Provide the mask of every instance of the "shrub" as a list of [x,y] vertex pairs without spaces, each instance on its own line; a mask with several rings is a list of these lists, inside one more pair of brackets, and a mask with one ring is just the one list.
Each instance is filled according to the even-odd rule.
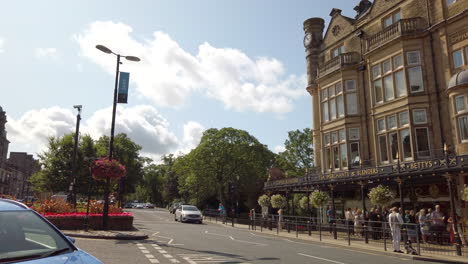
[[32,209],[42,214],[47,213],[69,213],[73,212],[73,209],[71,205],[65,201],[61,200],[44,200],[37,202],[32,205]]
[[265,194],[261,196],[258,199],[258,204],[262,207],[269,207],[271,205],[270,201],[270,197],[267,195]]
[[379,186],[372,188],[369,193],[368,196],[369,197],[371,202],[375,205],[382,206],[386,205],[392,201],[395,196],[388,186],[379,185]]
[[308,200],[307,196],[302,197],[299,201],[299,205],[301,209],[306,210],[308,209],[307,202],[308,204]]
[[273,208],[285,208],[287,204],[286,198],[283,196],[278,194],[276,195],[271,196],[271,204]]
[[313,207],[318,208],[322,207],[328,202],[329,198],[328,194],[326,192],[318,191],[320,190],[316,190],[310,194],[310,203]]

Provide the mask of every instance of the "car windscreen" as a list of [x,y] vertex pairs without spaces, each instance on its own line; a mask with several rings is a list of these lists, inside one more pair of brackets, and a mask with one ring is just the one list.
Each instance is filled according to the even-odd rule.
[[197,207],[193,206],[183,206],[182,210],[187,211],[199,211]]
[[67,241],[41,218],[31,211],[1,211],[0,216],[0,263],[9,261],[20,260],[26,260],[46,257],[52,254],[56,254],[68,252],[74,250]]

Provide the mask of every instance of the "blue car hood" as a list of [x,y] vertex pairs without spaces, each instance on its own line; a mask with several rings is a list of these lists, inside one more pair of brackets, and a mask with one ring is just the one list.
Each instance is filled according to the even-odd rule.
[[102,262],[90,255],[84,251],[80,250],[78,250],[73,252],[56,256],[45,258],[30,260],[22,262],[18,262],[16,263],[33,264],[102,264]]

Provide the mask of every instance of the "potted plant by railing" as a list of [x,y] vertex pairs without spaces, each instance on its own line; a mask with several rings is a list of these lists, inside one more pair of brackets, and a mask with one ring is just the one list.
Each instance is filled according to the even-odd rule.
[[93,178],[97,180],[102,180],[106,182],[106,185],[104,197],[105,205],[104,203],[103,219],[103,223],[104,229],[107,229],[108,216],[109,202],[109,197],[111,180],[120,179],[126,175],[126,170],[125,166],[121,164],[116,160],[110,160],[106,157],[99,159],[92,162],[90,167],[91,173]]
[[271,205],[270,198],[268,195],[264,194],[258,198],[258,204],[261,206],[262,210],[262,217],[265,217],[268,213],[268,209],[270,206]]
[[320,219],[320,224],[322,221],[322,207],[326,205],[327,204],[329,199],[329,195],[325,192],[323,192],[319,190],[315,190],[315,191],[311,193],[309,197],[310,202],[310,206],[311,205],[319,210],[318,215],[319,213]]
[[368,196],[372,204],[379,206],[384,206],[391,202],[394,199],[395,195],[388,186],[379,185],[379,186],[372,188],[369,193]]

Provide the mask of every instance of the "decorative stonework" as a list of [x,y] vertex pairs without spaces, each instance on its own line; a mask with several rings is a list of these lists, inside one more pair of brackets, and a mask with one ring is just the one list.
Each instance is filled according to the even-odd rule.
[[336,36],[340,33],[341,29],[342,28],[338,25],[336,25],[332,28],[332,32],[334,36]]
[[466,28],[462,30],[455,33],[451,35],[449,39],[450,39],[450,43],[453,44],[460,42],[468,38],[468,28]]

